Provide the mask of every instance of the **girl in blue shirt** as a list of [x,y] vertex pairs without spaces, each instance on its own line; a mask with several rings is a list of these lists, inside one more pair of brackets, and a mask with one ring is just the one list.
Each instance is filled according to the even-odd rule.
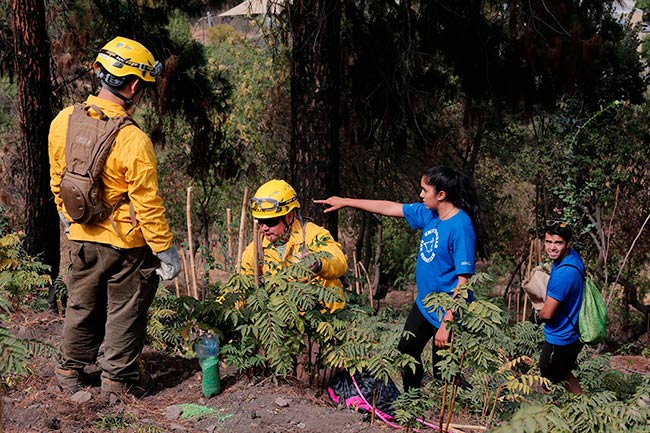
[[[353,207],[381,215],[405,218],[412,228],[421,230],[421,239],[416,266],[417,298],[408,316],[398,350],[414,357],[418,362],[415,371],[406,368],[402,374],[404,390],[421,386],[424,372],[420,356],[429,340],[434,336],[433,357],[434,368],[440,357],[435,352],[448,344],[450,335],[445,322],[454,318],[451,311],[438,312],[440,307],[432,309],[424,308],[423,299],[430,293],[448,293],[451,297],[458,286],[466,283],[475,270],[475,255],[487,258],[489,253],[485,231],[479,216],[478,200],[475,186],[470,178],[462,172],[445,166],[437,166],[427,170],[421,179],[420,203],[404,204],[391,201],[332,197],[314,202],[326,205],[325,212],[335,211],[344,207]],[[474,295],[470,293],[470,301]]]

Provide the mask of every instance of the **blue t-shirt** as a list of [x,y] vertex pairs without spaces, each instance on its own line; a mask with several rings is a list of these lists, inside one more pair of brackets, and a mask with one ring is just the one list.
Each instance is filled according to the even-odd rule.
[[560,303],[552,319],[544,324],[544,333],[547,343],[558,345],[567,345],[575,342],[580,338],[577,330],[579,313],[582,301],[585,267],[579,255],[574,249],[569,249],[569,253],[561,261],[553,263],[548,283],[546,297],[550,296]]
[[[416,266],[416,281],[418,292],[416,303],[423,315],[436,327],[440,327],[441,321],[436,312],[427,310],[424,306],[422,301],[431,292],[451,294],[458,284],[458,276],[464,274],[474,274],[476,236],[469,216],[461,209],[452,218],[441,220],[437,211],[431,210],[421,203],[403,204],[403,213],[407,222],[411,227],[422,231],[420,244]],[[474,296],[470,291],[470,302]],[[440,306],[436,310],[443,311]]]

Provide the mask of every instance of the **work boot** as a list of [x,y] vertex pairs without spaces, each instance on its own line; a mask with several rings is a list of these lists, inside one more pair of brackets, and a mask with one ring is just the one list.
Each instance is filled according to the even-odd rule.
[[102,396],[109,397],[113,394],[116,395],[122,395],[127,393],[137,398],[142,398],[153,394],[156,387],[156,384],[153,378],[147,373],[141,373],[139,379],[137,380],[120,381],[106,378],[102,378],[101,391]]
[[60,367],[56,367],[54,372],[57,380],[58,387],[63,391],[68,393],[73,394],[77,392],[82,389],[83,385],[82,377],[83,375],[83,369],[68,369]]

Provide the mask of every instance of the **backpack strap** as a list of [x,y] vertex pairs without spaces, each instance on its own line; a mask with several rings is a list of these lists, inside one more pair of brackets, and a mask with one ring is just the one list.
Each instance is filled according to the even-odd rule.
[[[118,201],[111,206],[110,219],[111,224],[115,232],[119,237],[123,238],[129,235],[138,225],[138,223],[133,205],[130,200],[128,193],[124,193]],[[125,203],[129,203],[129,212],[132,228],[123,236],[119,231],[115,222],[114,214],[117,209]],[[120,130],[127,125],[133,124],[137,125],[131,117],[127,115],[128,116],[117,116],[111,119],[118,120],[118,128],[115,137],[116,137]],[[91,109],[97,113],[101,120],[108,120],[109,118],[97,105],[93,104],[89,105],[85,105],[84,110],[88,112]],[[115,138],[111,144],[111,150],[114,145]]]
[[572,264],[569,263],[558,266],[558,268],[565,267],[570,267],[576,269],[581,276],[583,280],[584,280],[586,276],[580,268]]
[[[560,308],[561,308],[564,314],[570,322],[574,330],[580,339],[580,333],[579,328],[575,322],[570,318],[563,304],[560,304]],[[558,269],[562,267],[570,267],[576,269],[581,276],[583,281],[583,294],[584,292],[584,281],[586,276],[585,275],[581,270],[581,269],[576,266],[572,264],[566,263],[568,264],[563,264],[557,267],[556,269]]]

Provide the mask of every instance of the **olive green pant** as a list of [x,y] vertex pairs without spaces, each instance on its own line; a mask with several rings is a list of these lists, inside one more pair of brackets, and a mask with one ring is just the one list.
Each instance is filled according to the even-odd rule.
[[[68,287],[68,300],[65,317],[60,367],[68,369],[80,369],[97,361],[102,371],[102,377],[120,381],[137,380],[139,376],[138,360],[144,346],[146,336],[147,312],[154,298],[160,280],[155,271],[160,262],[148,246],[129,249],[119,249],[103,244],[71,241],[70,268]],[[104,355],[98,360],[99,349],[104,341]]]

